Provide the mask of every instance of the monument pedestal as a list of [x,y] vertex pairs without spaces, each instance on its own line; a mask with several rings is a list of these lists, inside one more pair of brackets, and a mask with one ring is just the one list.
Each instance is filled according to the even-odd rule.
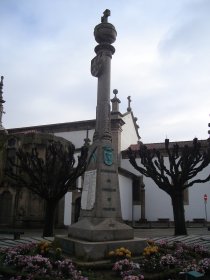
[[88,241],[93,242],[114,241],[121,240],[128,240],[133,239],[134,235],[133,232],[133,228],[112,218],[89,218],[87,217],[82,219],[76,223],[71,225],[68,230],[68,235],[70,238],[74,238]]
[[131,239],[133,240],[124,240],[110,241],[96,242],[92,242],[71,238],[67,236],[59,236],[59,235],[55,237],[55,241],[58,242],[62,249],[64,253],[65,253],[78,259],[85,261],[94,261],[103,260],[107,258],[109,252],[118,248],[123,247],[127,248],[131,251],[132,255],[140,255],[143,251],[144,249],[147,245],[146,239],[136,238]]

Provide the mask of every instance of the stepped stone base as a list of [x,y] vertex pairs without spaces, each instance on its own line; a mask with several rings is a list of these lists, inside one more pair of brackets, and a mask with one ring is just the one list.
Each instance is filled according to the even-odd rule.
[[76,223],[69,226],[68,231],[68,236],[71,238],[75,238],[80,240],[84,240],[92,242],[109,241],[122,240],[126,240],[133,239],[134,235],[134,233],[133,228],[132,228],[124,223],[118,221],[112,218],[90,218],[84,218],[82,219]]
[[92,242],[81,240],[70,238],[66,236],[58,235],[59,236],[55,236],[55,241],[58,242],[64,252],[69,255],[81,260],[86,261],[94,261],[106,259],[109,251],[114,250],[121,247],[125,247],[131,251],[133,255],[140,255],[143,251],[144,249],[147,245],[146,239],[139,238],[135,238],[130,240],[104,241],[105,242]]

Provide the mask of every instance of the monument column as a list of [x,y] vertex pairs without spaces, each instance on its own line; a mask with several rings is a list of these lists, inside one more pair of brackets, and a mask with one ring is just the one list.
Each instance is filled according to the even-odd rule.
[[110,94],[111,60],[116,49],[112,45],[116,39],[117,33],[114,26],[108,22],[109,10],[105,10],[103,17],[101,19],[101,23],[96,26],[94,30],[95,39],[98,44],[95,48],[96,55],[91,62],[91,74],[98,78],[97,93],[96,127],[92,144],[90,148],[89,157],[89,164],[84,176],[84,182],[81,203],[81,212],[79,221],[69,227],[69,237],[78,238],[84,240],[96,242],[97,241],[103,241],[126,240],[133,239],[133,229],[127,225],[123,223],[122,219],[119,187],[118,174],[118,165],[116,153],[112,144],[111,123]]
[[115,48],[111,45],[116,39],[117,33],[114,26],[108,22],[108,16],[110,15],[110,11],[106,10],[103,17],[101,19],[101,23],[95,27],[94,32],[95,39],[98,44],[95,48],[96,56],[92,59],[91,64],[91,73],[93,76],[98,78],[97,97],[96,120],[96,128],[94,137],[94,141],[99,140],[105,140],[110,142],[112,141],[111,136],[110,108],[110,88],[111,66],[111,62],[112,56],[115,52]]

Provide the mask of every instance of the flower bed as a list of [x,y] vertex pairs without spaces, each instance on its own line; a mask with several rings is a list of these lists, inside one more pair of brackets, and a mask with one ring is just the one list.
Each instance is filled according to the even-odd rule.
[[188,271],[196,271],[204,274],[206,279],[210,279],[210,253],[204,247],[197,245],[187,245],[180,242],[176,242],[170,245],[163,241],[155,243],[152,241],[148,240],[148,245],[141,256],[136,257],[126,248],[119,248],[113,251],[109,252],[108,257],[110,261],[107,261],[106,267],[100,266],[96,267],[95,263],[93,267],[86,269],[82,268],[83,272],[78,269],[71,259],[63,257],[60,247],[54,243],[45,242],[41,242],[37,244],[33,243],[5,249],[0,249],[0,274],[4,275],[3,279],[14,280],[36,280],[41,279],[56,280],[60,279],[83,280],[107,280],[109,279],[134,280],[148,279],[153,280],[158,279],[165,280],[185,279],[184,276]]
[[61,250],[58,246],[57,248],[54,243],[46,242],[41,242],[38,244],[33,243],[25,245],[21,245],[5,249],[0,249],[0,259],[1,273],[10,280],[24,280],[47,279],[64,279],[83,280],[87,280],[87,278],[83,276],[80,271],[78,271],[73,263],[70,259],[62,257]]
[[[125,256],[121,259],[119,259],[119,251],[115,250],[115,254],[109,253],[112,261],[115,256],[115,261],[112,268],[122,280],[129,280],[152,279],[170,279],[181,279],[187,272],[192,271],[196,271],[203,274],[209,279],[210,273],[210,254],[206,248],[202,246],[194,244],[192,245],[187,245],[183,243],[179,242],[175,242],[170,245],[164,241],[156,242],[156,243],[151,240],[148,240],[148,246],[144,250],[142,256],[137,259],[137,262],[134,263],[131,259],[131,253],[129,258],[125,258]],[[121,248],[121,252],[122,251],[126,252],[126,249]]]

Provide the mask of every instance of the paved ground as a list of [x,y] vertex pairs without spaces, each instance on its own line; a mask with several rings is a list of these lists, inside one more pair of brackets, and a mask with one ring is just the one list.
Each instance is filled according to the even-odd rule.
[[[146,228],[148,229],[142,228],[138,228],[134,229],[134,233],[136,237],[140,237],[145,238],[143,237],[149,238],[165,236],[170,236],[170,237],[174,235],[174,228],[172,227],[168,228]],[[187,228],[188,234],[189,235],[201,235],[199,236],[205,235],[206,237],[206,235],[210,237],[210,231],[208,231],[208,228],[203,226],[204,227],[193,227]]]
[[[207,227],[200,227],[188,228],[188,235],[178,236],[174,236],[174,228],[135,228],[134,233],[135,237],[137,237],[156,240],[156,241],[161,240],[168,240],[169,243],[175,241],[182,241],[188,244],[192,244],[194,243],[202,245],[206,247],[210,250],[210,232]],[[7,247],[15,246],[18,244],[33,242],[38,242],[45,239],[50,241],[54,238],[42,238],[42,231],[38,229],[31,230],[29,229],[24,229],[24,235],[21,235],[21,240],[13,240],[13,235],[4,234],[0,234],[0,248]],[[57,229],[55,232],[56,235],[67,235],[67,229]]]
[[145,237],[149,239],[151,239],[155,241],[163,240],[167,240],[169,243],[173,243],[175,241],[179,241],[183,242],[187,244],[199,244],[206,247],[209,251],[210,249],[210,231],[208,231],[208,228],[204,227],[199,227],[194,228],[189,228],[187,229],[188,233],[188,235],[178,236],[174,236],[174,228],[160,229],[158,228],[154,229],[135,229],[135,236],[144,238]]

